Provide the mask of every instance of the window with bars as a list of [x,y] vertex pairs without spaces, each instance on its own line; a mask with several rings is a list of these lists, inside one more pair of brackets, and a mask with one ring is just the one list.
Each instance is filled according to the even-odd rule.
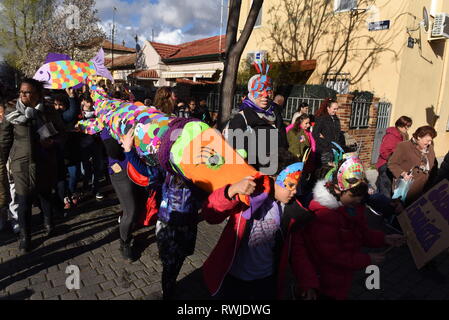
[[371,101],[355,100],[352,103],[350,122],[350,129],[355,129],[368,128],[369,126],[369,114],[372,103]]
[[334,11],[336,12],[340,12],[349,11],[353,9],[357,8],[357,0],[334,0]]

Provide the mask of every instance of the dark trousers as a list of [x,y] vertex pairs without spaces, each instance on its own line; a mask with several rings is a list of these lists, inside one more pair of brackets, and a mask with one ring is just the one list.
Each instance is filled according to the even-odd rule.
[[81,149],[81,154],[83,169],[84,170],[83,187],[84,191],[87,191],[89,187],[89,183],[92,183],[92,192],[96,194],[99,190],[99,182],[103,175],[103,157],[102,144],[98,143],[93,143],[87,147]]
[[385,164],[378,168],[378,177],[376,181],[376,185],[378,193],[380,193],[391,199],[392,195],[392,186],[393,176],[389,169],[388,170],[387,164]]
[[143,188],[138,186],[131,181],[127,175],[126,171],[123,170],[119,173],[110,174],[111,182],[119,200],[123,213],[120,222],[120,227],[119,225],[121,239],[126,242],[130,240],[132,231],[133,224],[136,220],[139,214],[143,212],[145,204],[145,196],[146,190]]
[[[27,238],[31,238],[31,225],[32,209],[34,197],[31,195],[21,195],[17,194],[16,196],[18,204],[18,222],[22,232]],[[38,198],[40,202],[40,206],[44,216],[44,222],[45,226],[53,226],[52,211],[52,196],[50,192],[38,194]]]
[[266,278],[249,281],[242,280],[233,276],[228,274],[225,278],[218,294],[217,298],[221,300],[272,300],[276,299],[276,276],[272,275]]

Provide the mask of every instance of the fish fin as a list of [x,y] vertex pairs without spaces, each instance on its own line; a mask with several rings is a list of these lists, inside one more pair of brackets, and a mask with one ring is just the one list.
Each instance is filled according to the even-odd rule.
[[99,51],[97,54],[91,61],[96,69],[97,73],[97,75],[102,76],[114,82],[114,80],[111,74],[108,69],[104,66],[104,52],[102,48],[101,47]]
[[84,83],[79,83],[79,84],[73,87],[73,89],[81,89],[83,87]]
[[56,53],[49,53],[46,58],[45,63],[49,63],[54,62],[66,60],[71,60],[71,58],[67,55]]

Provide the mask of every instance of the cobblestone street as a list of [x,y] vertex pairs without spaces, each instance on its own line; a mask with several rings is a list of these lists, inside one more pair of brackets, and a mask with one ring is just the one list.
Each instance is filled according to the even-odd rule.
[[[78,209],[79,212],[91,208],[88,213],[76,213],[58,222],[55,236],[47,240],[43,235],[41,216],[34,213],[33,251],[26,255],[19,255],[16,238],[11,232],[0,233],[0,299],[62,300],[161,299],[161,287],[160,280],[162,268],[158,257],[154,234],[154,227],[140,229],[135,234],[135,243],[141,258],[133,263],[127,263],[122,260],[119,250],[118,218],[120,207],[110,188],[108,196],[102,203],[96,203],[94,199]],[[393,249],[388,253],[387,260],[381,267],[381,289],[368,291],[365,287],[366,273],[360,272],[356,275],[350,299],[449,299],[449,285],[438,278],[435,270],[417,271],[407,247]],[[193,300],[210,298],[202,282],[201,266],[218,239],[224,225],[210,225],[200,222],[195,254],[187,259],[178,278],[178,299]],[[67,290],[65,283],[67,276],[65,268],[70,265],[79,266],[81,273],[81,288],[77,290]],[[433,265],[439,272],[441,277],[449,278],[449,255],[447,251],[435,259]],[[376,227],[382,227],[376,216],[370,216],[370,225]]]

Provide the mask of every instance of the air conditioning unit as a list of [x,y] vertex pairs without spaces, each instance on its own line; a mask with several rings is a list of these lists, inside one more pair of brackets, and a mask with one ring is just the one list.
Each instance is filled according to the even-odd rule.
[[433,39],[449,38],[449,14],[445,13],[439,13],[435,15],[435,17],[432,29],[431,36]]

